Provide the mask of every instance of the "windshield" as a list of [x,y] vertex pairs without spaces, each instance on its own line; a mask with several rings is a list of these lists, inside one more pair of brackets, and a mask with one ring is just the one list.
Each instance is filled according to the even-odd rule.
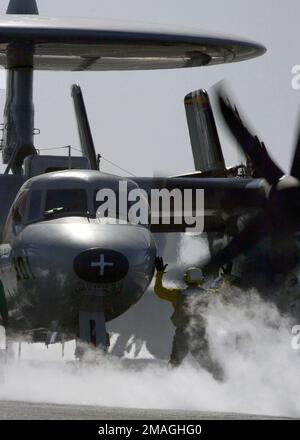
[[24,223],[26,208],[28,196],[28,191],[23,191],[19,196],[15,203],[14,203],[12,211],[12,215],[13,223]]
[[[102,199],[98,197],[100,190],[95,190],[94,195],[94,208],[96,215],[96,217],[101,224],[104,219],[110,219],[113,223],[111,224],[124,224],[128,223],[133,224],[141,224],[145,226],[149,224],[149,205],[142,191],[137,188],[133,188],[129,193],[125,193],[114,191],[110,188],[108,193],[102,194]],[[130,200],[130,193],[134,198]]]
[[88,211],[88,207],[86,191],[81,189],[69,189],[67,190],[48,190],[46,195],[45,210],[45,217],[51,217],[57,215],[63,215],[61,216],[70,215],[87,215]]

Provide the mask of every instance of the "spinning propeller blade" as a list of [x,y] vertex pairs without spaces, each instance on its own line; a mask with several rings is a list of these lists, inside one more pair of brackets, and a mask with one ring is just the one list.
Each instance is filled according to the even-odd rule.
[[259,140],[257,136],[253,136],[248,129],[243,123],[236,108],[233,108],[228,100],[226,100],[220,93],[219,98],[220,109],[229,129],[243,151],[251,160],[255,168],[267,181],[271,185],[276,184],[285,173],[276,165],[269,155],[264,144]]

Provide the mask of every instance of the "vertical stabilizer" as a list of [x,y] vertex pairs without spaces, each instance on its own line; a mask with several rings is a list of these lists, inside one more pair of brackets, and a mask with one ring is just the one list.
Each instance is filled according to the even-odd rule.
[[10,0],[7,10],[6,14],[20,14],[37,15],[39,14],[37,5],[36,0]]
[[185,105],[187,118],[196,171],[208,171],[225,170],[225,164],[213,113],[208,95],[206,91],[202,89],[191,93],[186,96],[184,101]]
[[91,165],[91,169],[98,170],[97,158],[96,154],[92,135],[84,101],[82,93],[80,86],[75,84],[71,89],[71,94],[73,99],[79,134],[82,152],[83,152],[83,155],[89,159]]

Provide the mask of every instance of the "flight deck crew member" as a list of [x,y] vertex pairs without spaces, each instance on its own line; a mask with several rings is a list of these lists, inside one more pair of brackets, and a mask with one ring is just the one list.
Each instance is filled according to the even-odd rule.
[[212,374],[217,379],[222,379],[222,370],[216,361],[212,360],[206,335],[206,325],[205,312],[207,308],[211,293],[202,287],[204,279],[201,269],[195,268],[187,269],[184,280],[187,285],[186,289],[169,288],[165,288],[162,283],[165,270],[168,265],[163,263],[163,259],[158,257],[155,262],[157,272],[154,290],[161,299],[169,301],[173,305],[174,312],[171,319],[176,328],[173,340],[169,365],[176,367],[180,365],[189,352],[191,353],[201,366]]

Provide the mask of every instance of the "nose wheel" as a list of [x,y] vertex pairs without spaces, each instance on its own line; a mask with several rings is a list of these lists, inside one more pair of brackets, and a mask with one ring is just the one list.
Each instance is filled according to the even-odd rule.
[[106,353],[110,344],[109,341],[109,336],[106,330],[106,322],[104,312],[97,312],[79,311],[79,340],[76,341],[75,357],[80,360],[94,360],[95,355],[102,354]]

